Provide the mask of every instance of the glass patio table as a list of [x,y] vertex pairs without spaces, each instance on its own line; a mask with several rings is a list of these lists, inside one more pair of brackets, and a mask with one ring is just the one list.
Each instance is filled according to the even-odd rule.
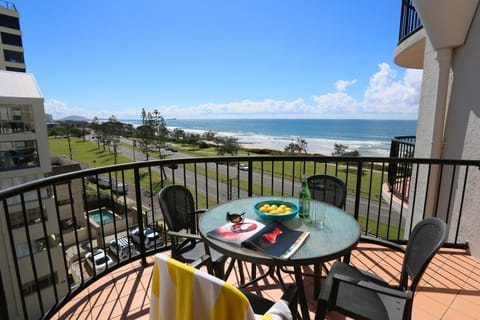
[[311,212],[325,210],[325,227],[321,229],[314,224],[307,224],[297,216],[291,220],[282,223],[291,229],[311,232],[309,236],[300,248],[288,259],[279,259],[268,256],[256,251],[231,244],[207,236],[208,232],[226,224],[226,213],[240,213],[245,212],[245,217],[267,223],[269,222],[259,218],[254,211],[254,204],[260,201],[271,200],[280,200],[292,202],[298,204],[298,199],[283,197],[253,197],[230,201],[209,209],[200,216],[199,223],[199,231],[203,239],[208,246],[230,257],[244,261],[274,267],[294,267],[295,282],[298,288],[300,306],[303,319],[309,319],[309,315],[304,288],[301,266],[318,265],[323,262],[335,259],[346,255],[355,247],[360,237],[360,228],[356,220],[341,209],[322,202],[311,200]]

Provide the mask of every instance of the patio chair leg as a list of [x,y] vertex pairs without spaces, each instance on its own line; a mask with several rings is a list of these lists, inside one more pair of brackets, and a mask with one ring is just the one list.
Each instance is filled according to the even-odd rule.
[[275,267],[276,272],[277,276],[278,279],[280,284],[281,284],[283,291],[285,291],[287,287],[286,286],[283,280],[281,273],[281,269],[279,267]]
[[243,285],[245,283],[245,279],[243,267],[243,264],[241,260],[237,260],[238,266],[238,270],[240,277],[240,285]]

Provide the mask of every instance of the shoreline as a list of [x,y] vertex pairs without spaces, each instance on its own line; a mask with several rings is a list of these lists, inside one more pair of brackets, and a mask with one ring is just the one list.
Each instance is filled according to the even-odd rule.
[[244,149],[267,149],[279,152],[284,151],[285,147],[299,138],[304,139],[307,143],[307,154],[314,154],[331,155],[335,150],[335,144],[345,145],[349,151],[358,151],[361,156],[388,156],[390,151],[391,139],[395,136],[407,135],[414,131],[415,123],[409,121],[410,125],[406,127],[403,123],[394,125],[389,121],[375,121],[373,125],[370,121],[320,120],[292,120],[288,122],[277,120],[254,120],[248,121],[230,120],[220,121],[208,120],[188,121],[178,119],[167,124],[167,129],[172,130],[177,128],[189,133],[201,135],[210,131],[219,136],[236,138],[239,145]]

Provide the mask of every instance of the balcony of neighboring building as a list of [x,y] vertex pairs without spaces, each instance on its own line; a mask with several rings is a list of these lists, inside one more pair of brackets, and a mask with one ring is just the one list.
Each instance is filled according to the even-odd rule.
[[14,3],[8,1],[2,0],[0,0],[0,28],[4,27],[13,29],[20,30],[19,18],[19,14]]
[[422,69],[423,65],[426,36],[423,26],[413,4],[413,0],[402,0],[402,5],[400,22],[399,41],[394,54],[394,60],[397,65],[407,68]]

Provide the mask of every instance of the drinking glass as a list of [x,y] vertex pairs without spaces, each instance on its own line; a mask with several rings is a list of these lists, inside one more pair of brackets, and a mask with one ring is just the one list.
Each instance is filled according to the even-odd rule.
[[322,204],[318,204],[318,207],[316,204],[314,207],[313,216],[314,222],[317,228],[322,229],[326,228],[325,227],[326,221],[326,206]]

